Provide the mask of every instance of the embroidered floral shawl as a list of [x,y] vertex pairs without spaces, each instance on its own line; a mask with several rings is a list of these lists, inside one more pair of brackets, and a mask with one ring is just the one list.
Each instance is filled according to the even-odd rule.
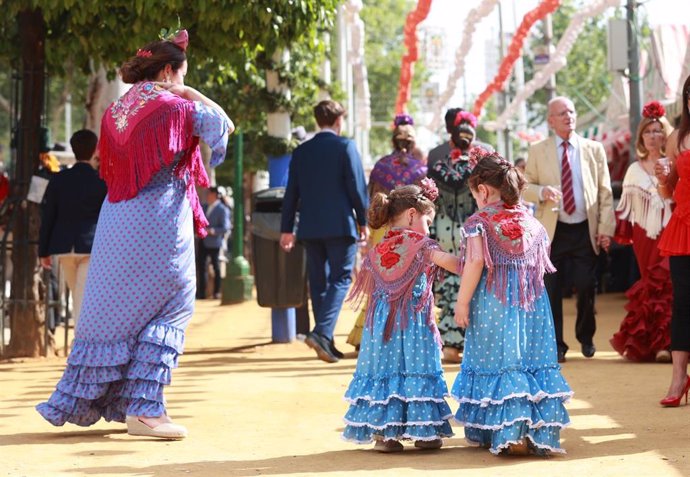
[[479,154],[486,153],[485,149],[479,146],[474,146],[466,153],[457,148],[453,148],[445,159],[437,161],[429,171],[429,177],[433,178],[437,184],[442,189],[448,189],[455,192],[465,189],[467,181],[476,162],[473,158]]
[[[355,307],[359,307],[364,299],[379,290],[383,291],[390,307],[385,327],[384,340],[390,340],[395,326],[397,312],[402,312],[400,326],[404,329],[407,325],[409,313],[424,310],[427,315],[427,324],[435,333],[439,344],[440,339],[431,310],[433,306],[433,284],[438,268],[431,260],[430,255],[433,250],[440,250],[439,245],[432,239],[408,229],[395,228],[387,232],[383,239],[376,246],[370,250],[365,258],[354,285],[348,297]],[[421,273],[427,274],[427,284],[417,304],[411,309],[412,291]],[[375,305],[371,302],[367,308],[365,326],[372,328]]]
[[629,166],[624,179],[622,195],[617,210],[617,215],[620,220],[626,220],[643,228],[650,239],[656,239],[671,218],[671,200],[662,198],[657,191],[658,180],[654,176],[650,176],[643,168],[638,161]]
[[182,155],[175,169],[175,175],[186,181],[188,198],[193,212],[195,230],[198,235],[205,236],[208,223],[201,208],[194,184],[207,187],[209,183],[203,164],[198,146],[199,138],[193,135],[194,103],[171,93],[151,82],[139,82],[107,109],[102,120],[99,147],[101,163],[100,172],[107,185],[109,202],[117,202],[134,198],[161,168],[172,164],[178,155]]
[[399,186],[417,183],[427,175],[427,167],[409,154],[396,151],[391,154],[380,159],[375,165],[370,175],[370,184],[375,184],[382,190],[390,191]]
[[[531,310],[535,299],[540,296],[544,289],[544,274],[556,272],[549,258],[549,250],[548,237],[545,229],[523,205],[507,206],[500,201],[486,206],[467,220],[463,227],[463,237],[461,247],[461,258],[464,264],[467,252],[470,257],[477,256],[479,252],[468,245],[468,239],[481,234],[484,259],[488,272],[487,281],[489,289],[503,303],[509,305],[518,305],[525,309]],[[509,270],[517,270],[518,282],[511,287],[511,296],[507,296]]]

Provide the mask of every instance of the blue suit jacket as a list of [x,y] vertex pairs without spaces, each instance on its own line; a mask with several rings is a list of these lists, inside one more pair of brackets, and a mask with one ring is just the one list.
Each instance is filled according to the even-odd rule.
[[78,162],[69,169],[63,170],[51,178],[46,190],[42,204],[41,225],[39,235],[39,257],[45,257],[55,254],[60,254],[72,252],[90,254],[94,238],[100,210],[107,193],[106,183],[98,176],[98,172],[89,164],[84,162]]
[[[221,248],[227,233],[231,230],[230,211],[228,207],[224,203],[220,202],[211,212],[210,214],[206,213],[209,224],[207,228],[209,234],[203,239],[203,243],[206,248]],[[212,231],[214,235],[210,235]],[[204,210],[207,210],[208,205]]]
[[293,233],[296,213],[299,212],[299,222],[297,230],[297,239],[306,240],[348,237],[359,238],[358,226],[365,227],[368,204],[368,197],[365,177],[361,161],[354,142],[329,132],[321,132],[294,149],[289,169],[288,180],[282,210],[281,233]]

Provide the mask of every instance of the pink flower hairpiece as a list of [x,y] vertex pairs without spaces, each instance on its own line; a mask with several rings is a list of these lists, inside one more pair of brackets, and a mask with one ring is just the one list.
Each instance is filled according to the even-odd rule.
[[[189,42],[189,38],[187,30],[183,29],[172,30],[162,29],[159,34],[159,37],[161,40],[168,41],[174,44],[184,51],[186,52]],[[178,29],[179,27],[179,18],[178,20]]]
[[142,49],[138,49],[136,55],[138,57],[142,57],[147,58],[152,56],[152,52],[148,50]]
[[189,38],[187,30],[181,30],[177,32],[177,33],[171,41],[176,45],[186,52],[189,42]]
[[422,195],[432,202],[436,201],[439,195],[439,191],[435,182],[433,179],[427,177],[420,181],[420,186],[422,190]]
[[474,169],[479,161],[485,157],[489,156],[493,154],[483,148],[479,147],[474,147],[468,152],[469,158],[469,162],[470,170]]
[[457,126],[463,122],[468,122],[475,129],[477,125],[477,119],[475,115],[467,111],[459,111],[456,116],[454,122],[454,126]]
[[663,105],[657,101],[651,101],[645,105],[642,111],[642,116],[649,119],[659,119],[665,115],[665,109]]

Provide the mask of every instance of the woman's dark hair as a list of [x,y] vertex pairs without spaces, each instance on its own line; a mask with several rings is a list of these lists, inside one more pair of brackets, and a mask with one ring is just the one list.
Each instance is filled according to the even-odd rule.
[[463,108],[449,108],[446,112],[444,116],[444,122],[446,127],[446,131],[450,134],[452,134],[454,127],[454,123],[458,112],[463,111]]
[[436,210],[434,203],[423,194],[422,188],[416,185],[407,185],[397,187],[388,194],[377,192],[373,197],[368,212],[368,221],[371,228],[378,229],[392,221],[405,211],[411,208],[413,208],[422,215]]
[[139,52],[128,60],[122,65],[120,70],[123,82],[131,84],[146,80],[153,81],[161,70],[169,63],[173,71],[177,71],[182,65],[186,59],[186,54],[182,49],[171,41],[163,40],[159,40],[148,44],[139,50]]
[[506,205],[517,205],[520,201],[520,195],[526,184],[526,182],[520,170],[501,157],[500,154],[494,152],[486,155],[479,159],[470,176],[469,181],[469,185],[471,189],[476,191],[481,183],[492,187],[500,191],[501,199]]
[[679,152],[684,139],[690,133],[690,114],[688,102],[690,98],[690,74],[684,83],[682,93],[681,118],[678,127],[678,139],[677,144]]

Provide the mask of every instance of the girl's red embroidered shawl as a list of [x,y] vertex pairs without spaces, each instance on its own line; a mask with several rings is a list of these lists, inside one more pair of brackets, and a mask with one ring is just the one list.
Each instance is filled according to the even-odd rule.
[[185,180],[187,185],[186,193],[193,212],[195,232],[202,237],[206,236],[207,221],[201,208],[194,184],[207,187],[209,183],[198,148],[199,138],[193,134],[195,104],[149,82],[139,82],[106,110],[101,125],[99,151],[101,162],[100,173],[107,185],[109,202],[117,202],[134,198],[161,168],[171,164],[181,155],[174,172],[177,177]]
[[[433,308],[433,284],[438,268],[431,260],[430,254],[440,248],[436,241],[408,229],[395,228],[387,232],[381,242],[371,249],[365,258],[354,285],[347,299],[353,302],[353,306],[359,308],[364,298],[381,291],[390,306],[384,333],[384,341],[390,340],[395,326],[397,312],[401,312],[400,326],[403,330],[407,325],[410,313],[424,311],[427,315],[426,320],[428,325],[434,332],[439,343],[440,339],[431,309]],[[421,273],[427,274],[426,287],[416,305],[412,308],[413,289]],[[370,300],[367,310],[365,326],[373,329],[374,302]]]
[[[535,301],[544,290],[544,274],[556,271],[549,257],[549,244],[546,230],[522,205],[508,206],[499,201],[486,206],[469,218],[463,225],[462,240],[460,251],[463,269],[466,253],[471,257],[479,257],[479,252],[470,245],[468,253],[468,237],[482,235],[481,245],[488,274],[487,279],[487,286],[501,302],[507,305],[520,306],[524,309],[532,310]],[[512,269],[517,272],[518,283],[511,287],[511,295],[507,297],[509,273]]]

